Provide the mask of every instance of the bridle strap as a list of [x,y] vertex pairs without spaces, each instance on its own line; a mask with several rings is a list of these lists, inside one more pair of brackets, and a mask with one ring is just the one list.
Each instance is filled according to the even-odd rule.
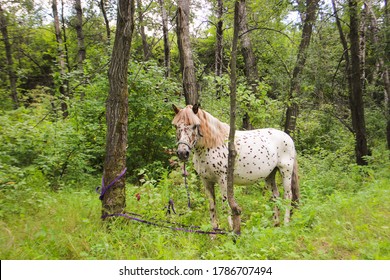
[[[192,147],[190,146],[191,145],[187,143],[182,141],[180,141],[176,143],[178,144],[177,145],[183,144],[186,145],[191,151]],[[196,140],[195,143],[193,144],[196,144]]]
[[[188,143],[183,141],[179,141],[178,140],[177,145],[182,144],[186,145],[191,151],[193,147],[194,148],[198,140],[196,137],[195,141],[194,141],[192,146]],[[199,137],[203,137],[204,136],[200,133],[199,126],[197,128],[198,133],[197,133]]]

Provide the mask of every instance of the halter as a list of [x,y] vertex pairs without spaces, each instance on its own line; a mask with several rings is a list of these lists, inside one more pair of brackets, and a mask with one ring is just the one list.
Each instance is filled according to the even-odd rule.
[[199,127],[198,125],[197,127],[197,136],[194,141],[192,145],[192,146],[188,143],[183,141],[179,141],[178,140],[177,145],[183,144],[186,145],[191,151],[194,148],[197,143],[198,140],[198,137],[204,137],[203,136],[200,132]]

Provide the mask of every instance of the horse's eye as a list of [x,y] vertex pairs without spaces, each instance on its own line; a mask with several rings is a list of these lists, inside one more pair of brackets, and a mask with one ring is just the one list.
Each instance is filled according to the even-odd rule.
[[194,131],[197,127],[197,125],[194,125],[193,128]]

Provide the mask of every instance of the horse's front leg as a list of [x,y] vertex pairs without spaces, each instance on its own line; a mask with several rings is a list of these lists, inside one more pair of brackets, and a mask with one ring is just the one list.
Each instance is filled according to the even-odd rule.
[[228,217],[228,222],[230,227],[236,234],[240,234],[240,226],[241,222],[240,215],[242,210],[241,209],[235,200],[232,194],[228,196],[227,185],[227,178],[223,177],[221,177],[219,181],[221,192],[223,199],[224,203],[227,199],[230,209],[231,209],[231,213]]
[[216,210],[215,191],[215,186],[214,182],[206,181],[207,180],[202,180],[205,187],[205,191],[209,201],[209,207],[210,219],[213,229],[217,229],[218,228],[218,224],[216,214]]

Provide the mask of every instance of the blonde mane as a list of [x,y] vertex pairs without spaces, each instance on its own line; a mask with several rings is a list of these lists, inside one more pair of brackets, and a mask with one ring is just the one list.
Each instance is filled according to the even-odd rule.
[[179,111],[176,115],[172,122],[176,126],[180,124],[189,125],[200,125],[200,134],[203,136],[198,139],[198,144],[206,148],[214,148],[220,146],[224,144],[228,137],[229,132],[229,128],[228,124],[222,122],[217,119],[207,112],[200,109],[199,108],[197,114],[194,113],[191,105],[187,105],[187,106]]

